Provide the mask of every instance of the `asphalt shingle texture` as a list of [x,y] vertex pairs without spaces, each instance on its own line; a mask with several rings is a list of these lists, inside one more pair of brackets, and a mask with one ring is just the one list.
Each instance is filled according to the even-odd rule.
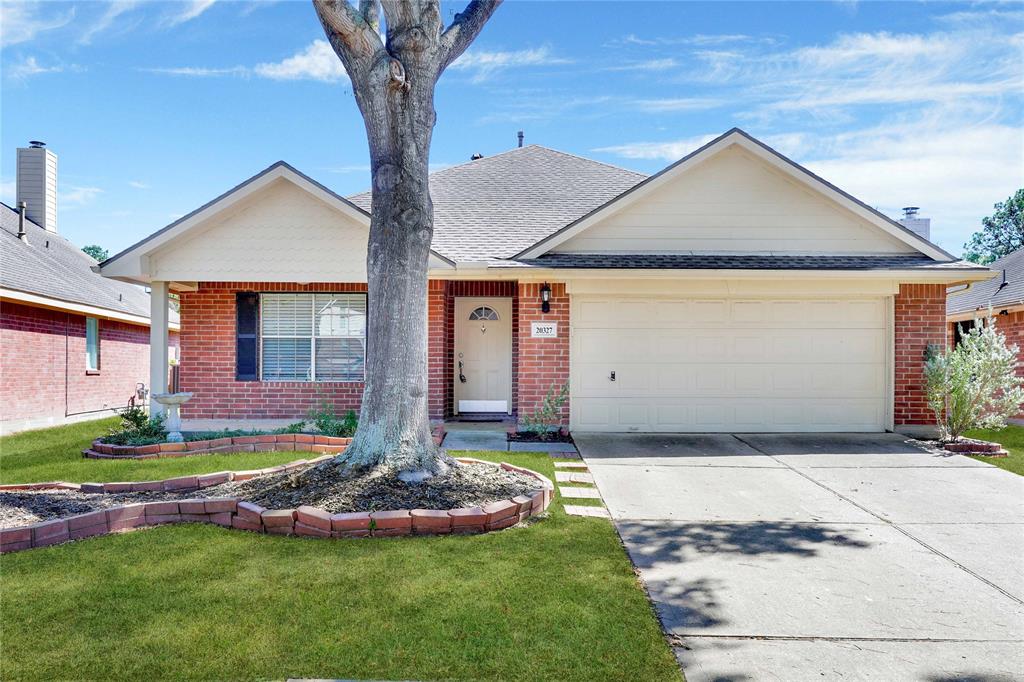
[[1020,249],[989,264],[989,268],[1001,273],[992,279],[974,284],[966,291],[950,294],[947,299],[947,315],[986,309],[990,306],[998,313],[998,308],[1024,304],[1024,249]]
[[[75,303],[85,304],[117,312],[149,317],[149,296],[141,287],[102,277],[90,269],[97,261],[81,251],[79,247],[60,235],[47,231],[30,220],[26,220],[27,244],[17,237],[19,220],[18,212],[5,204],[0,204],[0,286],[10,289]],[[177,314],[171,310],[171,320],[177,322]]]
[[[441,254],[456,261],[478,261],[511,257],[606,203],[645,179],[645,175],[537,145],[530,145],[435,172],[430,175],[430,188],[435,214],[435,232],[432,247]],[[354,203],[366,210],[370,211],[370,192],[348,197]]]

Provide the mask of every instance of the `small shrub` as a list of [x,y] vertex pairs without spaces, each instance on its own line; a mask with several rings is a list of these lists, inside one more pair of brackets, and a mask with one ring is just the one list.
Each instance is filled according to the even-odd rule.
[[976,326],[967,333],[961,329],[962,341],[956,348],[945,350],[933,350],[926,359],[925,374],[928,403],[934,414],[943,439],[951,441],[958,440],[965,431],[975,428],[1001,429],[1006,426],[1006,419],[1018,413],[1024,400],[1024,380],[1015,375],[1018,347],[1007,345],[1004,335],[996,328],[991,314],[985,324]]
[[557,432],[561,419],[562,408],[569,396],[569,386],[566,382],[560,388],[553,384],[546,394],[540,406],[534,409],[533,412],[521,418],[521,430],[535,434],[539,439],[547,439]]
[[290,424],[286,426],[273,431],[274,434],[296,434],[301,433],[306,425],[306,421],[298,421]]
[[103,439],[104,442],[117,445],[146,445],[164,442],[168,434],[164,426],[164,415],[150,416],[142,407],[131,405],[118,412],[121,421],[118,427],[109,431]]
[[317,430],[323,435],[335,437],[351,437],[355,432],[358,425],[358,418],[353,410],[349,410],[341,420],[337,416],[332,405],[326,400],[321,400],[319,407],[311,409],[307,419],[314,424]]

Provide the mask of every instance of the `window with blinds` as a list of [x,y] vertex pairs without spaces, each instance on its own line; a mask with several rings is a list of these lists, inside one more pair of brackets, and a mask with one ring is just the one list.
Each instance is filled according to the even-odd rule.
[[322,293],[261,294],[261,379],[269,381],[361,381],[364,377],[366,322],[366,295],[359,293],[330,294]]

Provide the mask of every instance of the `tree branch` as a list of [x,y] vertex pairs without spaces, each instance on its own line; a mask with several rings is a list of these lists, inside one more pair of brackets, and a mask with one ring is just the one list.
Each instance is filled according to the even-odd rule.
[[379,33],[380,27],[380,4],[379,0],[359,0],[359,7],[358,11],[370,27],[375,32]]
[[[379,35],[372,25],[373,20],[377,17],[376,11],[368,7],[361,1],[361,10],[368,10],[369,17],[351,6],[347,0],[312,0],[315,10],[336,51],[350,70],[350,77],[354,75],[351,71],[351,67],[360,66],[373,59],[383,48]],[[375,2],[371,0],[370,5],[376,6]]]
[[502,0],[472,0],[464,11],[456,15],[454,21],[443,33],[441,39],[441,56],[438,72],[438,76],[466,50],[480,32],[496,9],[501,4]]

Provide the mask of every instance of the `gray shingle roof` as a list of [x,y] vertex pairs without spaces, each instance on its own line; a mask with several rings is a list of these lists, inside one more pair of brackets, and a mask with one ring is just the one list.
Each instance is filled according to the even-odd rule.
[[689,254],[594,254],[552,253],[533,259],[523,259],[493,262],[492,267],[524,267],[614,269],[755,269],[778,270],[886,270],[897,269],[986,271],[985,267],[964,261],[937,262],[924,255],[890,256],[856,256],[745,255]]
[[[17,238],[19,218],[18,211],[0,202],[0,287],[74,303],[89,305],[120,313],[149,317],[149,296],[141,287],[102,277],[90,269],[97,262],[64,237],[47,231],[30,220],[26,220],[27,244]],[[171,310],[171,321],[178,322],[177,313]]]
[[[455,261],[480,261],[496,258],[509,258],[600,206],[644,180],[646,175],[536,145],[531,145],[431,173],[430,188],[435,214],[435,232],[432,248]],[[370,192],[365,192],[348,198],[366,211],[370,211]]]
[[1003,273],[989,280],[974,283],[969,289],[960,293],[951,293],[947,299],[947,314],[955,314],[987,309],[990,305],[997,313],[999,308],[1024,304],[1024,249],[1020,249],[989,264],[988,268]]

